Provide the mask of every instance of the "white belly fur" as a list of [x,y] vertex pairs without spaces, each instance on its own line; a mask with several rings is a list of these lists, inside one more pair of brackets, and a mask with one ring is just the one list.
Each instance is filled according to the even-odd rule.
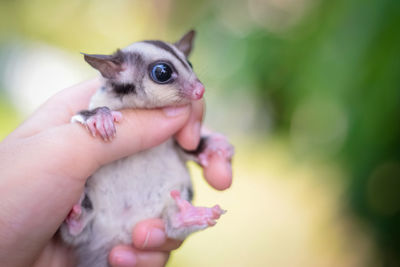
[[164,208],[170,197],[170,191],[175,189],[181,191],[185,188],[191,188],[191,183],[189,174],[184,160],[181,158],[177,147],[172,139],[166,142],[149,150],[144,151],[122,159],[102,167],[93,174],[87,183],[87,192],[90,199],[92,201],[95,217],[91,226],[91,243],[97,247],[101,247],[105,244],[110,243],[131,243],[131,232],[135,224],[143,219],[160,217]]

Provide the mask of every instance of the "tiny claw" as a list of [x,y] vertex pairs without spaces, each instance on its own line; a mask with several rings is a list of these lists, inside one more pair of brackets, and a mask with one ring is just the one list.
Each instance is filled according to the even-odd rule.
[[113,128],[113,119],[109,117],[105,117],[104,120],[104,126],[103,124],[107,138],[108,141],[110,141],[112,140]]
[[89,120],[86,125],[88,127],[89,131],[92,135],[94,137],[96,137],[96,131],[97,131],[95,127],[95,122],[93,120]]
[[219,205],[214,205],[216,206],[212,207],[211,211],[213,215],[213,219],[217,219],[221,217],[220,216],[226,213],[226,210],[221,209]]
[[113,120],[116,122],[120,122],[122,119],[122,113],[118,111],[112,111],[111,113],[113,117]]
[[216,221],[212,219],[208,219],[207,222],[208,225],[210,226],[214,226],[216,223]]

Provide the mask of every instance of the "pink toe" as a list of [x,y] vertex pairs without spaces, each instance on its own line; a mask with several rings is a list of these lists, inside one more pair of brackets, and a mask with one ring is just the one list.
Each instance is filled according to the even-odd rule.
[[96,137],[97,130],[95,126],[95,121],[93,120],[88,120],[87,122],[87,126],[89,130],[93,137]]
[[107,136],[106,132],[104,128],[104,122],[102,118],[102,116],[98,116],[100,117],[97,117],[96,122],[96,126],[97,130],[103,139],[103,140],[107,141]]
[[208,218],[207,223],[209,226],[214,226],[216,223],[217,222],[211,219],[209,219]]
[[118,111],[112,111],[111,113],[113,117],[113,120],[117,122],[120,122],[122,119],[122,113]]
[[116,135],[116,129],[113,121],[111,121],[112,125],[111,123],[112,127],[112,137],[114,138]]
[[77,204],[73,206],[72,210],[74,213],[81,214],[82,210],[80,205],[78,204]]
[[171,197],[175,199],[176,200],[180,198],[180,192],[177,190],[172,190],[170,193]]
[[104,122],[104,126],[105,130],[108,140],[112,140],[112,139],[114,136],[114,127],[112,118],[108,117],[106,117]]

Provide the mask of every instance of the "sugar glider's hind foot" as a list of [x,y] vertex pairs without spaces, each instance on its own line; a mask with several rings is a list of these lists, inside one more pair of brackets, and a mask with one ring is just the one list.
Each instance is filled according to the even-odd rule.
[[87,238],[86,234],[82,233],[93,218],[94,214],[93,213],[93,207],[88,195],[84,192],[81,197],[77,204],[72,207],[64,222],[60,228],[60,233],[62,238],[66,243],[71,244],[76,244],[81,242]]
[[114,138],[116,134],[116,130],[114,122],[119,122],[122,118],[122,113],[118,111],[113,111],[106,107],[99,107],[92,110],[85,110],[81,111],[71,118],[71,122],[78,122],[86,126],[90,133],[95,137],[99,134],[103,139],[105,141],[110,141]]
[[168,214],[169,218],[167,218],[166,225],[166,231],[167,235],[171,238],[182,240],[186,238],[190,234],[196,231],[202,230],[207,228],[216,224],[216,220],[220,218],[220,216],[226,212],[217,205],[211,208],[203,207],[197,207],[193,206],[190,202],[186,200],[181,198],[179,191],[175,190],[171,192],[171,196],[174,200],[175,204],[178,209]]

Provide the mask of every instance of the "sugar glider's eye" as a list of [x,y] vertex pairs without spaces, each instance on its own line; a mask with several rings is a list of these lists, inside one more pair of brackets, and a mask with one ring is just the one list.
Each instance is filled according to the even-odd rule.
[[173,71],[171,67],[168,63],[164,63],[163,62],[153,65],[150,69],[150,76],[154,82],[162,84],[167,83],[172,81],[172,77]]

